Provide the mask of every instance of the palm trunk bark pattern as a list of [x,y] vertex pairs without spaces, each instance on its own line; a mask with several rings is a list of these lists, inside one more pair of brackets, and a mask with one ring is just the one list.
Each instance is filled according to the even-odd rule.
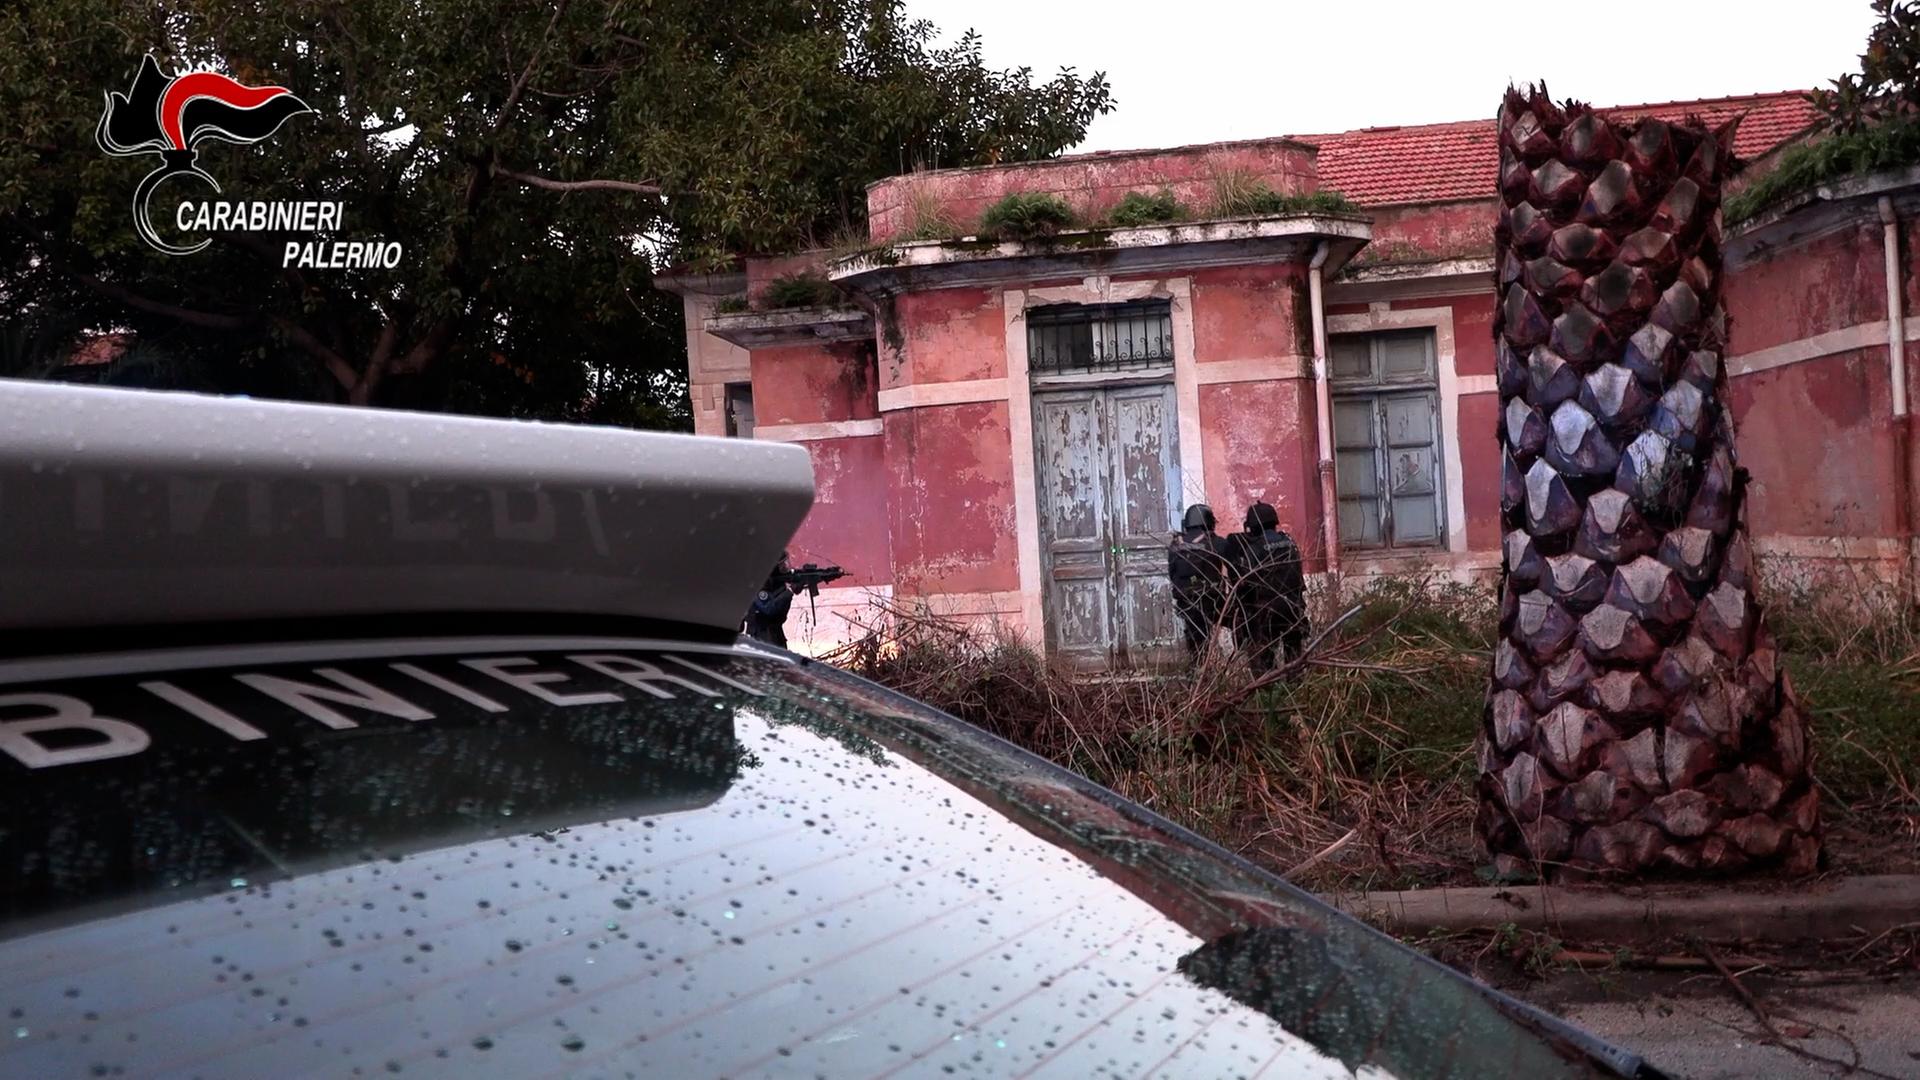
[[1737,468],[1723,359],[1728,320],[1721,304],[1721,188],[1730,172],[1733,123],[1711,131],[1698,122],[1615,121],[1578,104],[1555,106],[1542,87],[1525,94],[1509,88],[1499,115],[1502,207],[1495,236],[1499,303],[1495,319],[1504,542],[1499,635],[1479,748],[1480,831],[1500,870],[1574,877],[1595,873],[1720,872],[1773,864],[1808,873],[1818,862],[1820,829],[1804,720],[1754,595],[1755,570],[1742,512],[1745,473]]

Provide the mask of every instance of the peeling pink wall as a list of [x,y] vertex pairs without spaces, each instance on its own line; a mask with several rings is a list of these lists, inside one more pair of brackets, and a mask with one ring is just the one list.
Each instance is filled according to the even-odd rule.
[[1006,374],[1004,309],[1000,292],[983,289],[948,289],[897,296],[891,308],[903,349],[897,360],[890,349],[885,349],[879,371],[882,389],[911,384],[959,381],[1000,377]]
[[887,475],[881,437],[862,436],[808,441],[804,443],[813,460],[816,494],[815,503],[789,546],[796,564],[807,562],[836,563],[848,574],[834,583],[834,587],[881,585],[893,582]]
[[1201,364],[1221,361],[1311,356],[1311,332],[1305,270],[1299,263],[1275,265],[1200,270],[1191,277],[1195,359]]
[[797,346],[750,350],[756,425],[789,424],[871,418],[878,415],[872,345],[852,342],[831,345]]
[[1087,220],[1098,219],[1129,191],[1155,192],[1168,186],[1182,203],[1200,212],[1212,201],[1215,176],[1236,171],[1261,179],[1280,194],[1310,193],[1318,188],[1313,147],[1283,138],[1150,151],[1103,152],[1028,163],[915,173],[880,180],[868,187],[869,233],[875,242],[890,241],[913,228],[916,198],[939,207],[963,232],[973,232],[987,206],[1015,192],[1045,192],[1059,195]]
[[1356,268],[1384,262],[1409,262],[1492,257],[1493,249],[1492,235],[1498,211],[1498,200],[1485,200],[1366,208],[1373,221],[1371,242],[1355,259]]
[[[1750,473],[1748,521],[1755,535],[1890,537],[1901,535],[1887,348],[1877,344],[1734,378],[1731,383],[1731,405],[1737,426],[1740,462]],[[1783,248],[1728,273],[1723,297],[1732,318],[1730,353],[1739,356],[1829,333],[1886,320],[1883,232],[1871,203],[1866,203],[1853,223],[1837,232]],[[1871,326],[1867,339],[1884,343],[1884,331]]]
[[1885,319],[1884,253],[1877,218],[1784,252],[1767,261],[1749,264],[1727,275],[1723,300],[1732,318],[1732,353],[1747,353],[1861,323]]
[[1019,586],[1014,519],[1013,479],[1007,405],[1004,401],[915,408],[888,412],[884,417],[884,455],[891,500],[891,538],[896,595],[1013,591]]
[[1258,500],[1274,505],[1283,526],[1311,557],[1309,570],[1318,569],[1320,549],[1320,506],[1313,420],[1314,399],[1310,378],[1211,384],[1198,388],[1207,495],[1224,531],[1238,530],[1247,506]]
[[1854,351],[1733,379],[1731,399],[1737,426],[1740,464],[1750,471],[1748,522],[1755,535],[1897,536],[1890,397],[1885,348]]
[[1471,551],[1487,551],[1499,548],[1502,536],[1499,501],[1501,460],[1496,431],[1499,414],[1499,397],[1497,393],[1462,395],[1458,400],[1458,432],[1463,503],[1466,515],[1467,548]]

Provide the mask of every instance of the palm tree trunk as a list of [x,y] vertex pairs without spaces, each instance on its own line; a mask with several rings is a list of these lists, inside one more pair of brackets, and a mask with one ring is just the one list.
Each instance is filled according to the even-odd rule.
[[1721,188],[1731,171],[1732,123],[1711,132],[1696,120],[1616,122],[1581,105],[1554,106],[1543,87],[1525,94],[1509,87],[1499,117],[1502,209],[1495,237],[1500,304],[1494,321],[1501,406],[1503,553],[1500,635],[1479,746],[1480,832],[1500,869],[1570,877],[1603,872],[1724,872],[1766,864],[1809,873],[1819,860],[1820,828],[1804,720],[1755,596],[1755,571],[1742,513],[1745,472],[1737,467],[1723,362],[1728,323],[1721,301]]

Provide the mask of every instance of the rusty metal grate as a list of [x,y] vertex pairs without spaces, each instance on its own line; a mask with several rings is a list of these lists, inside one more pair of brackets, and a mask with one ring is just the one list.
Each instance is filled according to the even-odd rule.
[[1169,301],[1155,301],[1105,305],[1059,305],[1031,309],[1025,314],[1028,328],[1028,367],[1032,376],[1135,371],[1172,366],[1173,350]]

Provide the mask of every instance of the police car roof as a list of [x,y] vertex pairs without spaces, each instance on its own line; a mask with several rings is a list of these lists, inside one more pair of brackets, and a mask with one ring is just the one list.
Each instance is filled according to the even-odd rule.
[[530,613],[629,616],[730,630],[813,502],[809,455],[796,446],[625,430],[0,380],[0,630],[352,615]]

